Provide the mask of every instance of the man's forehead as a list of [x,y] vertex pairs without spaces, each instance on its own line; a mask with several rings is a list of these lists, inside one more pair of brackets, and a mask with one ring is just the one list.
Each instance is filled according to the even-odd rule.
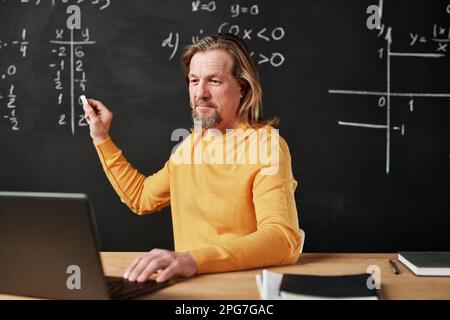
[[209,73],[228,73],[231,68],[231,59],[229,55],[225,51],[221,50],[210,50],[202,52],[197,52],[192,58],[190,64],[190,74]]

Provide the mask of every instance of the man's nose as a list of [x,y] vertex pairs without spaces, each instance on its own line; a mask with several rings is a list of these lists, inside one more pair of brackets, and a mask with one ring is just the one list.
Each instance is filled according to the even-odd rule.
[[210,93],[208,89],[207,84],[206,82],[200,81],[197,87],[195,94],[195,99],[198,100],[208,100],[210,97]]

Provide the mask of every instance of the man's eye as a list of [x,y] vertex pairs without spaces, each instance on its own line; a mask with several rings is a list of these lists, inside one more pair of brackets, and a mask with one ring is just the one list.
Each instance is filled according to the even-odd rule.
[[213,84],[220,84],[220,81],[218,80],[213,80],[215,79],[209,81]]
[[191,79],[190,82],[191,84],[195,84],[199,82],[198,81],[197,79]]

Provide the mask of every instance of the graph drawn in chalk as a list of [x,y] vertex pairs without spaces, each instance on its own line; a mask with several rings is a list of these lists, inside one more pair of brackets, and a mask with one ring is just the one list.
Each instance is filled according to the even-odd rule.
[[[72,135],[74,135],[77,127],[87,126],[81,104],[78,100],[78,96],[85,93],[87,81],[86,73],[84,67],[86,54],[83,46],[92,45],[97,41],[91,41],[88,28],[81,31],[82,40],[78,41],[74,41],[74,30],[57,29],[55,39],[49,42],[53,44],[52,53],[57,61],[48,65],[54,72],[53,84],[57,94],[56,99],[57,104],[61,109],[58,118],[58,124],[61,126],[70,125]],[[70,105],[70,110],[64,110],[68,98]],[[63,40],[67,33],[69,33],[70,40]],[[69,94],[67,95],[66,85],[68,83],[69,89]],[[63,81],[68,75],[68,81]]]
[[[409,103],[410,111],[414,112],[414,98],[450,99],[450,92],[441,93],[423,92],[396,92],[391,87],[391,68],[397,59],[424,59],[423,64],[428,59],[439,59],[446,57],[447,45],[450,41],[450,32],[445,33],[446,28],[435,25],[433,27],[433,36],[429,40],[422,35],[416,34],[410,34],[411,39],[415,42],[410,42],[410,46],[414,45],[417,41],[422,42],[433,42],[437,44],[436,48],[436,52],[396,52],[391,49],[393,41],[393,29],[383,25],[380,29],[378,36],[382,35],[385,31],[385,48],[379,49],[380,57],[385,57],[386,61],[386,91],[380,91],[360,90],[352,89],[348,90],[336,89],[329,89],[328,93],[332,94],[351,95],[378,96],[378,106],[386,108],[386,121],[383,123],[363,123],[355,121],[348,121],[338,120],[338,126],[351,126],[366,129],[381,130],[385,130],[386,147],[385,151],[386,155],[386,161],[385,170],[388,175],[390,171],[391,137],[392,131],[397,131],[402,135],[406,135],[406,124],[393,124],[391,118],[391,107],[392,109],[391,97],[405,97],[409,98]],[[382,7],[382,1],[380,1],[380,7]]]

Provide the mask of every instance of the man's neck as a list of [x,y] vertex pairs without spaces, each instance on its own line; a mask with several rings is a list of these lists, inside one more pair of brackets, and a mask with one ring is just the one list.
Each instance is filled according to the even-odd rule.
[[235,129],[239,127],[242,123],[239,118],[235,118],[230,121],[226,123],[221,123],[213,128],[219,130],[223,133],[221,134],[225,134],[227,129]]

